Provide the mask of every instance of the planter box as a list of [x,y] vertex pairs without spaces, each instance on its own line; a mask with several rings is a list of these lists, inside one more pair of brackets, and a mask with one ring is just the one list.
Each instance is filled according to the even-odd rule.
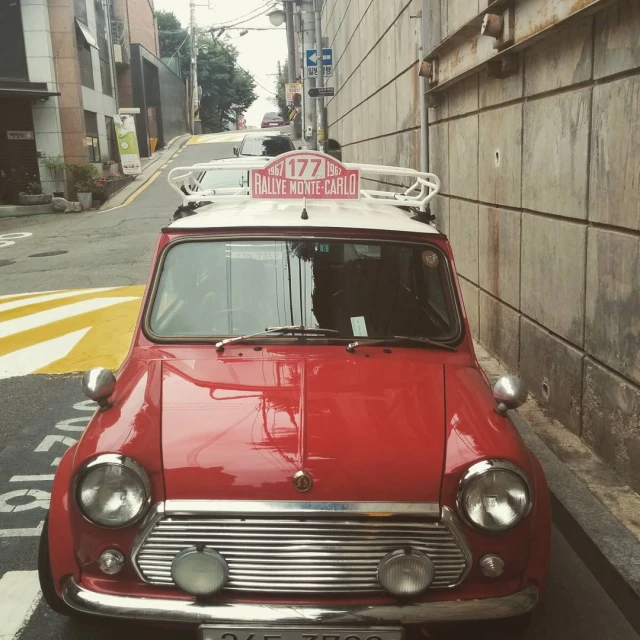
[[94,199],[98,201],[105,202],[116,193],[123,188],[133,180],[133,176],[125,176],[117,180],[110,181],[105,183],[103,191],[101,195],[95,194]]
[[34,195],[23,193],[18,193],[18,204],[22,206],[47,205],[51,203],[52,198],[52,194],[42,194]]

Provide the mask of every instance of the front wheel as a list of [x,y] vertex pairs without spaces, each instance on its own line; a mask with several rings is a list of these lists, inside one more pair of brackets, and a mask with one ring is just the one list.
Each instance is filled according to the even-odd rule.
[[47,515],[40,539],[38,555],[38,568],[39,580],[42,593],[44,599],[51,609],[60,614],[71,617],[76,617],[79,615],[63,601],[56,592],[54,585],[53,576],[51,571],[49,541],[48,530],[48,515]]

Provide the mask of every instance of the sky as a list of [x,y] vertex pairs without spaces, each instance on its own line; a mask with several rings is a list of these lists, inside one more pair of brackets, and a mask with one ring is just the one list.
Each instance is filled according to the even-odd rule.
[[[284,62],[287,56],[286,32],[283,25],[280,30],[252,31],[242,37],[238,36],[240,27],[272,27],[265,13],[239,26],[238,30],[228,32],[230,36],[228,42],[232,43],[239,51],[238,63],[253,75],[258,84],[256,91],[258,98],[247,112],[247,125],[259,127],[264,113],[278,110],[271,99],[275,90],[275,85],[278,61]],[[200,28],[234,23],[244,16],[276,4],[274,0],[196,0],[196,22]],[[183,25],[188,27],[189,17],[189,0],[154,0],[155,9],[174,12]]]

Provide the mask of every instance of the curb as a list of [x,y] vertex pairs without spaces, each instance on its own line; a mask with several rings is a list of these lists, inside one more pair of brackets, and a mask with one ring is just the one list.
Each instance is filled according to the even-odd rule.
[[[0,211],[0,219],[17,218],[32,216],[49,215],[61,215],[61,212],[57,212],[52,209],[43,211],[35,211],[29,207],[20,207],[16,206],[15,209],[10,212],[6,211]],[[26,211],[19,211],[22,208],[26,209]],[[43,205],[49,207],[49,205]]]
[[529,449],[536,455],[544,470],[551,495],[553,522],[621,612],[636,632],[640,633],[640,543],[552,451],[527,422],[517,411],[511,411],[509,415]]
[[189,133],[173,138],[167,145],[166,148],[147,164],[142,171],[129,186],[135,186],[130,190],[126,187],[115,194],[112,198],[101,205],[96,211],[107,212],[123,206],[124,202],[139,191],[152,177],[156,172],[156,165],[166,161],[171,158],[186,145],[193,135]]

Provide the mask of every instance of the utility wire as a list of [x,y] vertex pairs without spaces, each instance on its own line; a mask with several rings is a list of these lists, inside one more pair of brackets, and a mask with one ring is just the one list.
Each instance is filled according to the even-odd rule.
[[260,7],[242,16],[233,19],[219,25],[215,25],[216,30],[223,27],[230,28],[251,21],[265,14],[275,7],[275,2],[271,2],[269,5]]

